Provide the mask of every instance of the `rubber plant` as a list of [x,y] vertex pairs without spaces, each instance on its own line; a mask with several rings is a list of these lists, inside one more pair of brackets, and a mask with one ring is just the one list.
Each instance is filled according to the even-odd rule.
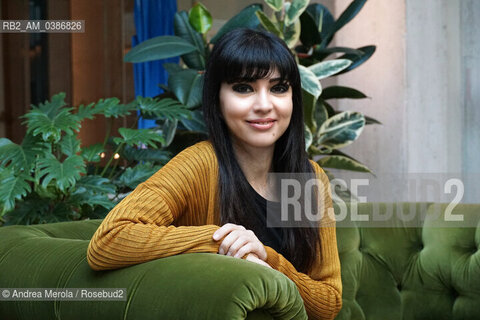
[[[246,7],[223,25],[209,41],[207,35],[212,26],[212,17],[206,7],[198,2],[188,11],[176,12],[174,19],[174,35],[156,37],[139,44],[126,54],[124,58],[126,62],[136,63],[178,56],[182,58],[180,64],[163,64],[169,74],[168,84],[162,86],[165,92],[161,97],[175,99],[193,112],[193,120],[181,119],[177,131],[188,137],[189,132],[206,136],[205,127],[200,109],[201,101],[201,88],[205,63],[212,48],[221,35],[236,28],[243,27],[264,29],[275,34],[284,40],[295,55],[299,68],[302,82],[306,137],[305,146],[310,157],[322,156],[317,162],[324,168],[331,168],[373,173],[366,165],[339,150],[355,141],[359,136],[366,125],[381,123],[356,111],[337,111],[331,104],[332,99],[361,99],[368,98],[365,94],[353,88],[338,86],[332,86],[323,89],[320,80],[350,72],[364,63],[373,55],[376,46],[370,45],[359,48],[335,47],[328,47],[337,32],[357,15],[367,0],[353,0],[336,20],[324,5],[316,3],[310,5],[308,0],[265,0],[270,12],[265,11],[262,4],[253,4]],[[332,55],[339,56],[332,59]]]

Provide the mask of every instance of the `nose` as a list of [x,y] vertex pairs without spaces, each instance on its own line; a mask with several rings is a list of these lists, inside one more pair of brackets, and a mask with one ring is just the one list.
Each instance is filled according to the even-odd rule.
[[271,110],[273,106],[271,99],[269,90],[264,88],[258,90],[256,96],[256,98],[254,106],[254,110],[256,111],[260,111],[267,112]]

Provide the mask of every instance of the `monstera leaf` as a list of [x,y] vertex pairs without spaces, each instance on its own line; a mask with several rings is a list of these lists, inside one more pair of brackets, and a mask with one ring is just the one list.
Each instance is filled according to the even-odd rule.
[[6,138],[0,138],[0,165],[14,168],[16,172],[23,171],[28,173],[33,166],[37,155],[42,155],[45,151],[46,147],[40,137],[36,137],[30,134],[27,134],[24,139],[21,145],[18,145]]
[[27,180],[31,180],[29,176],[23,173],[16,175],[12,168],[8,169],[0,169],[0,213],[2,214],[11,210],[15,207],[15,201],[18,200],[27,195],[27,193],[31,192],[31,188]]
[[80,123],[78,117],[70,112],[74,109],[72,108],[64,108],[65,104],[64,100],[65,96],[64,92],[59,94],[54,95],[51,100],[39,105],[39,107],[32,106],[32,110],[22,117],[27,119],[24,123],[28,125],[27,133],[32,133],[34,136],[41,135],[43,140],[47,141],[58,142],[64,132],[73,136],[74,131],[78,131],[80,127]]
[[153,166],[147,164],[143,165],[138,165],[133,168],[129,168],[119,177],[119,182],[132,189],[136,188],[137,185],[143,182],[151,176],[161,168],[160,166]]
[[86,173],[85,164],[81,156],[75,155],[69,156],[62,162],[52,156],[39,160],[39,170],[40,168],[39,177],[43,178],[42,185],[45,189],[52,180],[57,188],[64,192],[69,188],[74,186],[82,174]]
[[96,144],[86,147],[84,147],[81,153],[81,155],[85,161],[90,162],[99,162],[101,159],[100,154],[105,151],[103,145],[101,144]]
[[76,113],[77,117],[81,120],[88,118],[89,119],[93,119],[95,115],[99,114],[103,114],[107,110],[114,110],[120,102],[119,98],[111,97],[113,98],[101,99],[96,103],[91,103],[87,105],[80,105],[78,108],[78,112]]
[[152,117],[156,119],[161,119],[165,118],[171,121],[181,118],[189,118],[190,110],[184,105],[178,101],[170,98],[158,99],[153,99],[148,97],[144,98],[137,98],[139,106],[138,106],[143,116],[147,117]]
[[154,131],[149,129],[136,129],[120,128],[119,132],[122,138],[117,137],[112,140],[117,144],[121,144],[123,143],[129,146],[133,146],[135,145],[140,146],[145,145],[149,145],[153,147],[156,147],[155,141],[156,142],[164,143],[164,138],[160,135]]

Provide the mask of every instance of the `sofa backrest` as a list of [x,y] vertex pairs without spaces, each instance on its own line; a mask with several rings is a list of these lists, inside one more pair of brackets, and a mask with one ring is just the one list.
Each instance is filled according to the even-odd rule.
[[[343,298],[343,307],[336,319],[480,319],[480,254],[479,250],[480,236],[480,205],[466,204],[458,204],[450,214],[448,204],[416,203],[383,204],[377,203],[365,203],[353,208],[349,204],[347,217],[337,223],[337,239],[342,268]],[[445,213],[451,219],[463,214],[463,221],[445,221]],[[407,212],[416,214],[409,220],[404,218]],[[391,218],[379,222],[377,218],[383,215]],[[366,218],[370,221],[352,221]],[[336,206],[336,215],[341,210]],[[357,215],[352,220],[352,211]]]

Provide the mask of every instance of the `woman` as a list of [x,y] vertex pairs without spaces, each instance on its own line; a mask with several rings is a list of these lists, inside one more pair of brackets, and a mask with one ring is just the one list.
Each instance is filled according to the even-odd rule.
[[270,181],[268,172],[307,173],[318,177],[325,189],[318,196],[323,213],[332,207],[328,179],[318,164],[309,160],[304,149],[303,112],[299,72],[294,57],[282,40],[268,33],[246,29],[237,29],[223,36],[216,44],[209,58],[205,74],[203,97],[204,118],[209,132],[209,140],[200,142],[182,151],[149,179],[140,185],[108,214],[91,240],[87,255],[90,266],[95,270],[113,269],[182,253],[203,252],[216,253],[244,259],[278,270],[295,282],[304,301],[307,312],[311,318],[333,319],[341,307],[341,291],[340,266],[336,243],[335,222],[325,213],[319,225],[315,223],[315,228],[300,227],[267,228],[266,223],[266,208],[278,208],[278,198],[278,181]]

